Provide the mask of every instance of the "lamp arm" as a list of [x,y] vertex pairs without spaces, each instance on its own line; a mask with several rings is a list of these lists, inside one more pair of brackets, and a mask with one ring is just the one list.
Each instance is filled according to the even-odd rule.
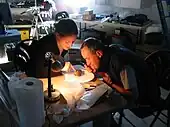
[[[64,61],[62,57],[56,55],[51,52],[47,52],[45,55],[46,62],[48,63],[48,73],[47,78],[48,76],[48,90],[47,90],[43,93],[45,93],[45,100],[49,102],[55,102],[59,100],[60,99],[59,92],[57,90],[53,89],[52,82],[51,84],[51,79],[53,71],[53,69],[59,71],[63,68],[64,64]],[[54,93],[56,94],[53,94]]]
[[52,91],[51,87],[52,89],[51,78],[51,68],[52,62],[49,58],[48,63],[48,97],[51,97],[52,95],[51,91],[52,93]]

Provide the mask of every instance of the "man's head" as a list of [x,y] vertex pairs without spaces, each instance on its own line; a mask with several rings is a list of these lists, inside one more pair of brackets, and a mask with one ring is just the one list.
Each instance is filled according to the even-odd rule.
[[85,59],[87,66],[91,68],[92,70],[92,72],[96,72],[99,69],[101,57],[103,56],[103,52],[104,48],[105,47],[103,43],[102,43],[98,40],[94,38],[88,38],[85,40],[84,41],[81,47],[81,54],[84,59]]

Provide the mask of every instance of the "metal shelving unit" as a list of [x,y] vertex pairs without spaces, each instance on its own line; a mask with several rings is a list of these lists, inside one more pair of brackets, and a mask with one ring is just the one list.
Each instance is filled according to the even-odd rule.
[[167,16],[165,16],[164,10],[162,2],[162,0],[156,0],[158,10],[160,18],[160,20],[162,25],[162,29],[164,37],[165,43],[164,44],[166,47],[167,45],[169,49],[170,47],[170,38],[169,40],[170,36],[169,38],[170,34],[168,28],[167,21],[166,20]]

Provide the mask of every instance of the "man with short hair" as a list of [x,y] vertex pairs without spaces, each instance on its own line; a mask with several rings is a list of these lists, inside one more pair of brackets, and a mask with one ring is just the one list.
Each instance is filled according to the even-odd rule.
[[154,75],[148,67],[144,60],[138,56],[133,52],[125,48],[116,46],[109,47],[105,47],[103,43],[102,43],[98,40],[94,38],[89,38],[84,41],[84,42],[81,47],[81,54],[84,59],[85,59],[86,63],[85,68],[89,71],[95,73],[99,73],[102,75],[105,82],[117,91],[123,95],[127,95],[133,97],[134,101],[138,104],[145,105],[152,105],[154,106],[160,96],[160,91],[154,79]]

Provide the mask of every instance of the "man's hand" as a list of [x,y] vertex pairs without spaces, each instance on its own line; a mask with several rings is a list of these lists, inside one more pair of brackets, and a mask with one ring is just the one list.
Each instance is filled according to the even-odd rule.
[[65,65],[63,69],[62,70],[62,71],[67,72],[76,71],[72,64],[69,62],[65,62]]
[[20,74],[19,74],[16,76],[20,78],[18,79],[22,79],[27,78],[27,75],[24,73]]
[[110,77],[107,73],[103,72],[102,72],[97,73],[101,76],[106,84],[111,85],[112,83],[112,81]]
[[88,72],[92,72],[92,69],[85,64],[84,67]]
[[103,78],[104,82],[108,84],[109,85],[113,84],[112,83],[112,81],[110,77],[107,73],[104,73],[104,77]]

